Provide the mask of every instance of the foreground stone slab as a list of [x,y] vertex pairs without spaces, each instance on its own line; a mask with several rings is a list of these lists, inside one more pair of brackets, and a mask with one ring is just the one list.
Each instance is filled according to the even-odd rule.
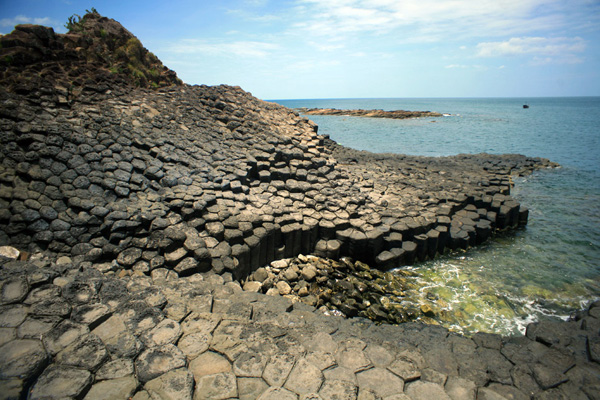
[[273,354],[270,358],[263,372],[263,378],[270,386],[277,387],[283,386],[287,379],[295,363],[295,357],[287,354]]
[[232,371],[231,363],[226,358],[219,354],[212,352],[205,352],[196,358],[190,363],[189,367],[197,383],[203,376],[221,373],[226,373]]
[[319,395],[324,399],[354,400],[357,398],[357,387],[353,384],[347,381],[337,380],[326,380],[319,391]]
[[151,397],[157,396],[162,399],[169,400],[176,400],[180,399],[184,400],[192,398],[194,383],[192,374],[184,368],[165,373],[159,377],[147,382],[144,386],[144,389],[149,393]]
[[86,400],[107,400],[116,399],[125,400],[130,399],[135,392],[138,386],[138,381],[132,376],[125,377],[107,380],[94,384],[84,398]]
[[167,372],[180,368],[185,367],[186,363],[185,355],[176,346],[169,344],[164,346],[151,348],[142,352],[135,362],[136,375],[141,382],[147,382]]
[[95,377],[97,381],[105,380],[122,378],[134,374],[134,367],[133,360],[125,358],[117,359],[107,362],[96,372]]
[[32,340],[26,339],[24,340],[13,340],[0,347],[0,379],[14,378],[25,379],[29,379],[33,377],[43,369],[49,358],[40,340]]
[[[60,398],[64,390],[75,397],[152,399],[157,398],[296,398],[315,399],[336,398],[353,399],[374,398],[403,400],[424,398],[459,399],[498,398],[502,397],[521,398],[551,396],[585,398],[597,388],[600,365],[591,358],[593,340],[579,341],[592,335],[600,324],[592,313],[583,310],[574,321],[565,322],[560,335],[547,333],[541,328],[549,324],[531,325],[528,337],[506,338],[480,334],[472,338],[460,336],[439,327],[407,323],[396,326],[374,324],[367,320],[328,316],[300,302],[253,293],[234,292],[234,285],[223,277],[200,276],[194,279],[161,283],[169,301],[181,302],[180,296],[195,290],[213,293],[227,307],[203,314],[192,312],[180,322],[158,316],[160,323],[135,335],[119,315],[111,315],[90,332],[88,326],[65,319],[59,323],[52,317],[43,317],[50,329],[42,336],[44,340],[18,338],[16,333],[33,331],[32,318],[27,317],[17,327],[2,328],[5,342],[0,348],[0,384],[10,396],[21,397],[23,393]],[[143,285],[151,285],[150,279],[140,276],[123,278],[97,277],[108,287],[122,281],[122,294],[139,293]],[[243,319],[221,312],[243,302],[253,312]],[[151,311],[152,318],[166,310]],[[31,268],[32,276],[39,271],[29,266],[20,270]],[[0,264],[0,275],[7,266]],[[559,336],[552,344],[544,343]],[[19,302],[8,307],[22,307]]]
[[259,398],[269,387],[263,379],[257,378],[237,378],[238,393],[239,399],[250,400]]
[[278,387],[272,387],[265,392],[257,399],[262,400],[297,400],[298,396],[294,393],[286,389]]
[[31,399],[61,399],[67,397],[77,398],[91,386],[93,378],[90,372],[88,371],[72,367],[62,366],[49,366],[40,376],[34,384],[29,397]]
[[356,374],[358,385],[361,389],[371,390],[379,396],[384,397],[402,393],[404,389],[404,381],[387,370],[379,368],[373,368]]
[[75,323],[68,320],[64,320],[50,331],[48,334],[43,337],[43,343],[47,351],[51,354],[56,354],[85,334],[89,333],[89,328],[84,325]]
[[316,392],[318,391],[324,379],[321,370],[304,359],[299,359],[294,366],[285,384],[285,388],[300,395]]
[[64,349],[56,355],[56,362],[60,364],[69,365],[82,368],[87,370],[94,371],[108,359],[109,355],[104,344],[96,335],[88,334],[76,340],[75,342]]
[[443,387],[434,383],[421,381],[417,381],[409,384],[406,388],[406,393],[411,399],[416,400],[427,400],[434,399],[447,400],[451,400],[451,397],[444,391]]
[[238,394],[236,377],[233,373],[227,372],[212,374],[203,376],[197,380],[196,390],[194,396],[194,400],[214,399],[219,400],[233,398],[237,397]]
[[3,398],[8,399],[18,399],[22,397],[25,391],[24,385],[24,381],[20,379],[9,379],[5,380],[0,380],[0,393],[2,393]]

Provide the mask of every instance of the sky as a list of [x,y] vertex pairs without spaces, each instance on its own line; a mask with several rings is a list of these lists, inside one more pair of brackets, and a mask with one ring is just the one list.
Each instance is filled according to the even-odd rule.
[[83,15],[87,9],[96,8],[100,14],[115,19],[136,36],[187,84],[222,84],[237,85],[263,99],[466,97],[600,96],[600,0],[198,0],[93,1],[81,0],[0,0],[0,33],[10,33],[17,23],[35,23],[53,27],[57,33],[65,33],[64,25],[71,14]]

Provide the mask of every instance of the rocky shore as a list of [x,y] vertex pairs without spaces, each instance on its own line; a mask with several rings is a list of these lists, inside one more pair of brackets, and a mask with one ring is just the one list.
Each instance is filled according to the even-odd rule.
[[347,116],[367,117],[374,118],[408,119],[409,118],[436,117],[440,117],[444,114],[428,111],[412,111],[398,110],[386,111],[377,109],[373,110],[354,109],[354,110],[327,108],[298,108],[297,111],[304,115],[324,115]]
[[0,38],[0,245],[13,246],[0,261],[0,398],[132,398],[393,399],[595,398],[600,380],[598,306],[594,304],[571,321],[530,325],[525,338],[503,338],[482,333],[468,339],[441,328],[404,321],[430,316],[431,310],[405,304],[402,275],[385,271],[482,243],[498,232],[527,224],[528,211],[510,196],[511,176],[557,165],[547,160],[517,155],[464,155],[436,158],[367,153],[345,148],[318,133],[316,125],[293,110],[259,100],[236,86],[185,86],[116,22],[90,12],[66,35],[57,35],[48,27],[25,25]]
[[327,315],[306,304],[280,296],[272,296],[246,291],[228,274],[208,273],[182,277],[165,268],[154,269],[149,276],[137,271],[130,276],[107,276],[90,262],[78,262],[64,256],[54,260],[35,257],[27,262],[3,260],[0,271],[0,399],[57,399],[70,398],[105,399],[377,399],[596,399],[599,392],[600,354],[600,304],[592,304],[588,310],[577,314],[573,320],[530,324],[525,337],[509,338],[480,333],[468,339],[440,327],[409,322],[398,325],[377,325],[366,319]]

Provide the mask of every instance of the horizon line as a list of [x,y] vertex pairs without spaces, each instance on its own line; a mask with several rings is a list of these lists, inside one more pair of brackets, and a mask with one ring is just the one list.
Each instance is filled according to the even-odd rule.
[[379,99],[383,100],[394,99],[537,99],[560,98],[589,98],[600,97],[600,95],[565,95],[563,96],[458,96],[454,97],[450,96],[414,97],[326,97],[304,98],[280,98],[262,99],[265,101],[288,101],[311,100],[368,100]]

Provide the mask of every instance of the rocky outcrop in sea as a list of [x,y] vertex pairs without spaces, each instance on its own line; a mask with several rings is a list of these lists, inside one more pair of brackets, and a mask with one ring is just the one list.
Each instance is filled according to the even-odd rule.
[[[528,211],[510,196],[511,177],[554,165],[551,161],[518,155],[464,155],[436,158],[367,153],[345,148],[319,134],[316,125],[295,111],[257,99],[237,86],[186,86],[117,22],[91,13],[76,21],[68,35],[56,35],[51,28],[25,25],[0,38],[2,66],[0,97],[0,245],[10,246],[0,268],[0,394],[6,398],[318,398],[498,398],[502,396],[591,396],[598,384],[598,325],[595,305],[570,322],[531,325],[526,338],[507,339],[483,334],[468,339],[438,327],[404,322],[432,311],[403,305],[402,277],[385,271],[482,243],[499,231],[515,229],[527,223]],[[402,325],[376,325],[372,320]]]
[[318,108],[298,108],[297,111],[304,115],[321,115],[344,116],[351,116],[375,118],[406,119],[412,118],[433,117],[441,117],[444,115],[438,112],[426,111],[387,110],[383,110],[377,109],[373,110],[353,109]]

